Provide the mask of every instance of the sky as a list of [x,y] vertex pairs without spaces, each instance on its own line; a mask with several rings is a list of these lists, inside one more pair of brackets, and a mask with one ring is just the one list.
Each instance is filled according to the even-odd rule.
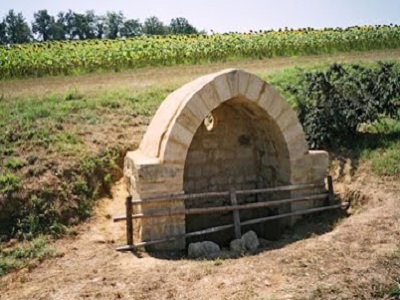
[[29,23],[33,20],[33,13],[46,8],[50,14],[55,15],[61,11],[71,10],[82,13],[88,10],[94,10],[96,14],[101,15],[109,11],[122,11],[126,18],[140,19],[142,23],[147,17],[156,16],[167,25],[173,17],[185,17],[197,29],[222,33],[233,31],[246,32],[250,30],[275,29],[287,27],[296,28],[311,27],[315,28],[332,27],[344,27],[356,25],[400,24],[400,0],[253,0],[236,1],[232,0],[200,0],[196,1],[184,0],[149,0],[145,1],[125,0],[70,0],[66,1],[46,0],[0,0],[0,18],[4,17],[10,9],[22,13]]

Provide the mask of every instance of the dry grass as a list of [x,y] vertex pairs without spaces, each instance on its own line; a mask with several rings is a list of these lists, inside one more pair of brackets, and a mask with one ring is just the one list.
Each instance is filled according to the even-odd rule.
[[382,299],[389,298],[389,292],[395,290],[399,277],[400,256],[398,250],[400,235],[400,223],[398,219],[400,212],[399,194],[400,182],[388,182],[372,176],[360,168],[346,185],[339,184],[346,178],[337,178],[336,189],[346,195],[354,190],[361,191],[361,196],[365,198],[364,209],[336,223],[329,233],[315,235],[290,243],[283,247],[236,259],[207,261],[173,260],[158,259],[145,254],[141,259],[129,253],[119,253],[114,250],[115,245],[124,241],[123,225],[111,223],[109,216],[122,211],[126,192],[122,181],[113,188],[113,199],[103,199],[93,219],[80,227],[78,236],[58,241],[55,246],[58,253],[64,253],[63,257],[47,261],[32,271],[25,270],[3,277],[1,299],[212,299]]
[[91,74],[63,77],[65,76],[39,78],[19,80],[12,80],[0,81],[0,95],[6,98],[31,97],[42,97],[49,94],[64,94],[76,90],[88,96],[95,95],[109,91],[113,91],[122,90],[135,93],[144,91],[153,86],[159,86],[175,88],[202,75],[218,71],[227,68],[240,68],[256,74],[269,74],[286,67],[298,66],[299,67],[325,63],[366,62],[380,60],[392,60],[400,58],[400,50],[387,50],[383,51],[375,51],[344,53],[329,55],[290,57],[254,60],[235,61],[219,63],[196,65],[190,65],[167,67],[152,67],[116,73]]

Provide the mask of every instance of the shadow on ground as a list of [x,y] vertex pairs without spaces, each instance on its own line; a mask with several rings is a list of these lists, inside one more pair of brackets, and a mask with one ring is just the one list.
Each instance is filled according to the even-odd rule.
[[[221,259],[239,259],[244,256],[249,255],[255,255],[265,251],[273,250],[282,248],[297,241],[306,239],[325,234],[333,230],[335,226],[340,220],[349,216],[346,210],[338,209],[322,213],[306,215],[291,227],[286,229],[282,236],[278,239],[274,241],[268,241],[264,239],[260,239],[260,246],[258,249],[241,254],[231,253],[227,247],[221,247],[221,254],[207,258],[208,260]],[[139,249],[131,252],[132,254],[139,258],[149,256],[160,259],[167,260],[175,260],[188,259],[187,251],[160,251],[156,252],[150,251],[145,251],[145,249]]]

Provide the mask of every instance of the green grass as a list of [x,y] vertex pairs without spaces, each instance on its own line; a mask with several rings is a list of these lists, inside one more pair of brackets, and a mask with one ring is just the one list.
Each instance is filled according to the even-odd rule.
[[375,153],[371,159],[372,166],[372,170],[377,174],[381,176],[391,176],[400,175],[400,142],[391,145],[389,149],[385,149],[380,153],[379,151]]
[[30,268],[34,267],[36,264],[48,258],[56,256],[55,250],[49,245],[50,238],[45,236],[39,236],[31,241],[26,241],[21,243],[14,247],[7,248],[3,248],[0,243],[0,276],[2,276],[10,272],[10,271],[27,267]]
[[19,159],[20,158],[10,157],[12,158],[7,159],[4,164],[6,168],[13,170],[17,170],[22,168],[25,164],[23,160]]
[[0,192],[6,194],[14,192],[20,190],[21,186],[21,178],[13,174],[9,173],[3,173],[5,174],[0,174]]
[[[43,259],[52,253],[47,246],[48,239],[41,236],[42,233],[58,235],[65,231],[64,225],[73,224],[90,216],[96,199],[102,194],[107,193],[113,181],[117,178],[115,172],[125,151],[135,146],[127,139],[121,142],[108,143],[107,136],[115,137],[114,132],[106,134],[106,140],[99,144],[92,142],[93,134],[101,134],[103,129],[132,128],[135,118],[143,118],[147,122],[167,95],[178,86],[153,86],[140,93],[133,93],[125,89],[103,91],[95,93],[84,93],[75,88],[64,94],[49,94],[43,97],[10,98],[3,96],[0,101],[0,192],[6,196],[7,210],[0,209],[0,219],[5,220],[0,227],[0,234],[13,234],[23,239],[34,239],[30,242],[24,243],[16,250],[1,249],[0,264],[0,272],[6,273],[10,270],[25,267],[28,263],[27,255],[37,261]],[[371,161],[371,170],[380,176],[400,176],[400,122],[384,119],[380,123],[367,126],[364,133],[357,137],[351,145],[343,145],[343,149],[338,149],[361,161]],[[295,99],[284,87],[290,84],[295,86],[299,81],[300,75],[306,70],[325,68],[322,64],[305,69],[291,68],[270,75],[258,74],[279,89],[295,109]],[[36,189],[30,190],[25,188],[26,183],[38,182],[42,177],[54,179],[48,184],[40,184]],[[16,193],[23,189],[24,193]]]
[[[89,217],[96,199],[109,192],[111,184],[121,175],[117,161],[121,164],[121,157],[127,149],[131,149],[132,143],[126,138],[116,144],[114,130],[119,127],[124,128],[132,125],[134,117],[147,118],[153,114],[161,102],[173,90],[167,87],[154,87],[140,93],[132,93],[125,89],[86,94],[74,89],[65,94],[49,94],[43,97],[3,98],[0,103],[0,193],[4,200],[0,209],[0,235],[15,235],[20,238],[30,238],[43,233],[57,235],[63,232],[62,226],[76,223]],[[107,130],[106,136],[103,130]]]
[[[19,232],[23,235],[29,233],[31,226],[27,225],[37,221],[44,226],[35,227],[35,235],[55,224],[67,224],[71,216],[77,215],[82,219],[89,217],[95,199],[101,194],[107,191],[113,179],[113,169],[119,168],[116,164],[124,150],[133,147],[126,140],[119,144],[114,144],[103,141],[91,142],[92,134],[101,134],[101,128],[107,127],[111,128],[132,126],[131,120],[136,117],[148,118],[153,115],[164,98],[177,87],[173,86],[156,86],[139,93],[133,93],[126,89],[108,90],[95,93],[83,93],[76,87],[63,94],[49,94],[43,97],[8,98],[4,96],[0,102],[0,166],[4,166],[0,172],[0,191],[6,194],[10,203],[23,208],[14,213],[9,214],[14,219],[12,232]],[[362,160],[370,160],[372,171],[381,176],[398,176],[400,172],[398,163],[400,126],[398,122],[393,121],[370,125],[367,133],[355,139],[353,145],[343,145],[344,150],[358,162]],[[19,191],[26,181],[37,180],[46,174],[56,174],[61,181],[54,186],[42,186],[34,195],[41,200],[40,205],[51,207],[56,204],[53,199],[68,204],[60,208],[62,217],[58,221],[51,210],[36,209],[37,213],[42,213],[51,220],[43,225],[43,218],[39,220],[32,219],[32,204],[30,199],[13,198],[13,193]],[[304,68],[288,68],[271,75],[259,74],[279,90],[295,109],[297,101],[286,87],[296,86],[305,71],[321,69],[327,66],[319,64]]]

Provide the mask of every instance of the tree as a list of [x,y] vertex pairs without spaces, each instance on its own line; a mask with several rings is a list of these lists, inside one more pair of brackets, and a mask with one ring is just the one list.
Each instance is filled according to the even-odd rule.
[[85,39],[91,39],[96,38],[96,32],[97,26],[96,28],[97,17],[92,9],[88,11],[86,11],[85,15],[84,15],[82,24],[83,26],[82,31]]
[[137,36],[141,34],[142,32],[142,25],[138,19],[132,19],[125,21],[122,28],[121,29],[121,36],[124,37],[128,37]]
[[54,40],[60,41],[61,40],[65,40],[66,38],[67,33],[66,18],[64,12],[59,12],[57,16],[57,17],[56,21],[52,24],[51,29],[51,39]]
[[58,41],[65,40],[65,32],[64,25],[60,22],[57,20],[55,23],[51,24],[50,29],[50,34],[51,32],[49,39]]
[[64,35],[64,39],[74,39],[74,23],[73,25],[74,19],[74,13],[70,10],[66,12],[60,12],[57,17],[58,17],[57,23],[60,30],[62,29]]
[[34,22],[32,22],[32,30],[34,34],[38,34],[41,35],[42,40],[45,41],[49,40],[53,34],[52,31],[54,28],[54,24],[55,22],[54,17],[49,15],[47,11],[48,10],[39,10],[38,12],[34,13]]
[[180,17],[179,17],[171,20],[169,27],[172,34],[193,34],[198,33],[198,30],[193,26],[189,23],[187,19]]
[[5,28],[7,40],[10,43],[16,44],[19,43],[28,43],[31,39],[31,31],[29,27],[22,14],[23,13],[14,14],[14,10],[10,10],[5,19],[6,28]]
[[93,11],[89,11],[85,14],[75,13],[73,13],[69,20],[70,22],[70,34],[72,38],[77,38],[81,40],[90,39],[95,37],[95,33],[94,28],[95,17]]
[[167,33],[168,31],[166,27],[164,26],[163,22],[159,20],[156,16],[154,16],[147,18],[144,23],[143,32],[147,34],[148,35],[162,35]]
[[121,35],[121,29],[123,28],[124,22],[124,17],[122,12],[117,12],[119,13],[113,12],[107,12],[106,19],[106,37],[111,39],[115,39]]
[[96,16],[94,27],[95,27],[95,34],[97,39],[101,39],[105,36],[106,30],[106,18],[103,16]]
[[6,28],[6,24],[4,20],[1,22],[0,23],[0,44],[7,44]]

